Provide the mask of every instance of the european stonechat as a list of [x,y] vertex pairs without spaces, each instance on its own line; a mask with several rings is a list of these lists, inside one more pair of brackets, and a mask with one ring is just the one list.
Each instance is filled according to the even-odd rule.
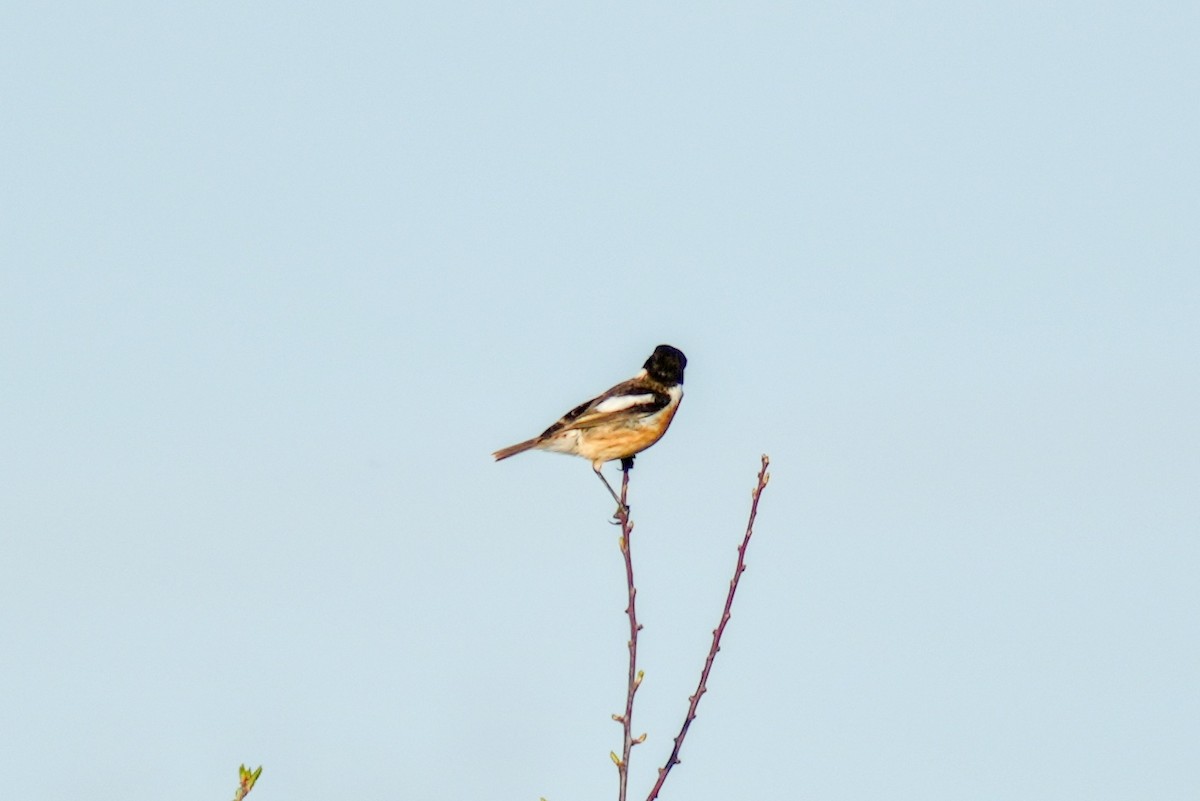
[[603,463],[614,460],[629,460],[658,441],[669,427],[682,399],[684,371],[687,361],[683,353],[670,345],[659,345],[634,377],[579,405],[568,412],[539,436],[494,452],[493,456],[498,461],[531,449],[538,449],[581,456],[591,461],[594,470],[622,509],[620,498],[601,473]]

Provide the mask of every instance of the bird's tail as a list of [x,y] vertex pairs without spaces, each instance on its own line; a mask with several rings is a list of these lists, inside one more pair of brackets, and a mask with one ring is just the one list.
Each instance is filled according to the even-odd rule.
[[535,447],[539,441],[538,438],[534,438],[499,450],[492,454],[497,462],[523,452]]

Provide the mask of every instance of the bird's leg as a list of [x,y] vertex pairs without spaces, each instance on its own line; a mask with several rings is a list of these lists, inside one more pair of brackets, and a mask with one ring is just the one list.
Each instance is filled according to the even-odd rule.
[[608,490],[613,499],[617,504],[617,510],[614,514],[614,518],[619,522],[622,516],[628,516],[629,512],[629,507],[622,502],[620,497],[606,479],[601,471],[601,467],[597,465],[593,465],[594,471]]

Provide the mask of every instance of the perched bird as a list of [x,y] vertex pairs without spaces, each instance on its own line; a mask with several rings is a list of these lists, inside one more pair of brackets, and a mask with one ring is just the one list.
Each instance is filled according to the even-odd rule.
[[684,371],[687,361],[682,351],[668,345],[659,345],[634,377],[611,388],[602,394],[575,407],[538,436],[494,452],[493,456],[498,461],[531,449],[537,449],[576,455],[590,460],[594,470],[622,509],[620,498],[601,473],[602,464],[612,460],[629,460],[658,441],[669,427],[682,399]]

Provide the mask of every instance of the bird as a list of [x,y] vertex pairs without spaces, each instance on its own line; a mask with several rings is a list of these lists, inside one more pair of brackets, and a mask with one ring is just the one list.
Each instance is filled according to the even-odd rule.
[[635,455],[655,444],[664,434],[674,418],[683,397],[683,380],[687,359],[679,349],[666,344],[657,346],[636,375],[570,410],[538,436],[496,451],[492,454],[496,462],[533,449],[576,455],[591,461],[593,469],[618,504],[618,516],[629,511],[601,471],[604,462],[620,459],[627,467]]

